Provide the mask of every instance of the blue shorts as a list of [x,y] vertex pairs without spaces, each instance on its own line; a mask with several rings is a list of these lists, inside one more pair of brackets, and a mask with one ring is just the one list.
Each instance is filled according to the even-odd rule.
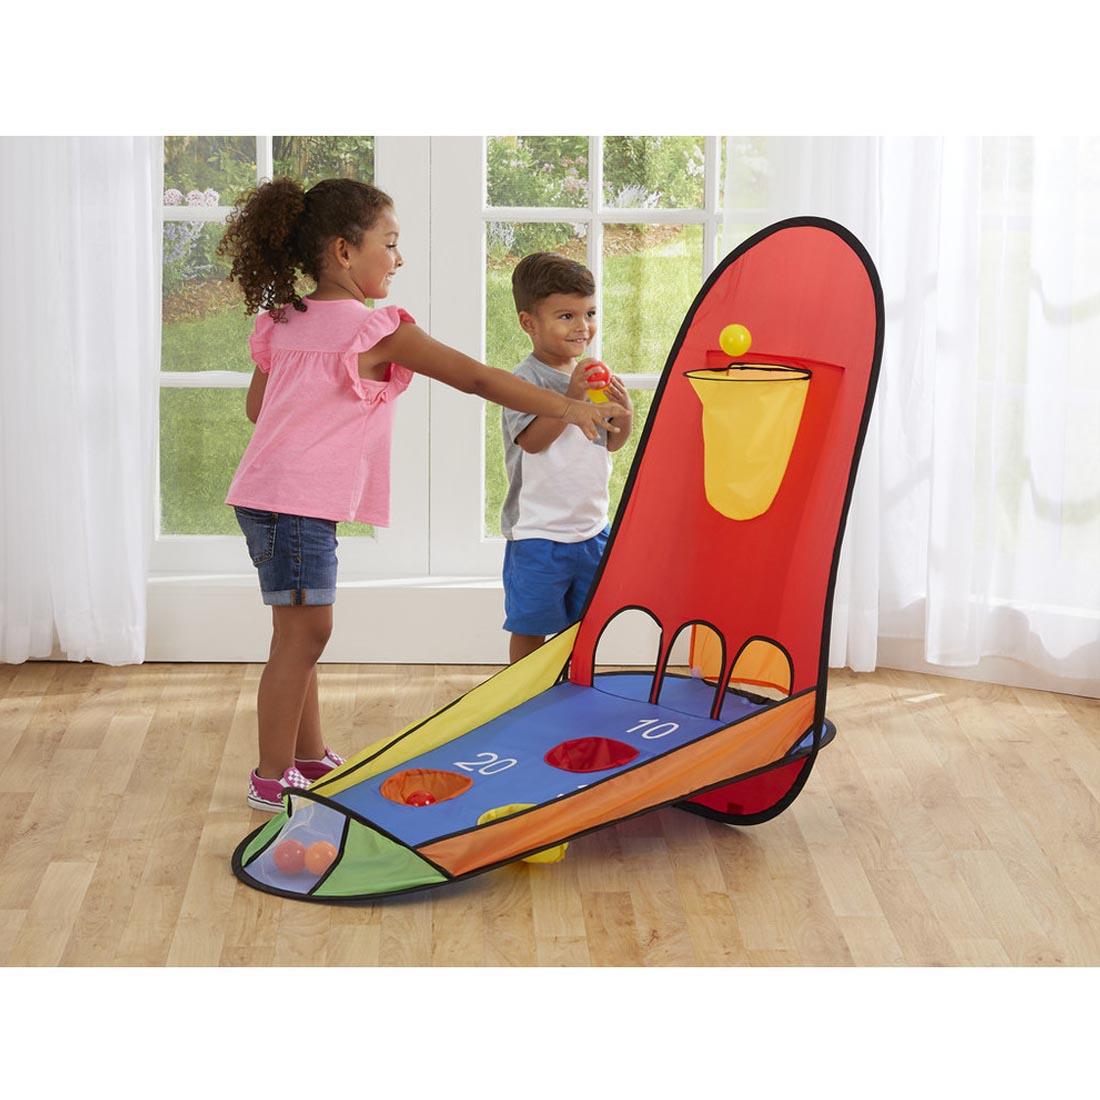
[[335,602],[337,569],[336,521],[273,512],[235,506],[238,522],[245,536],[249,554],[258,571],[263,604],[275,606],[300,605],[331,605]]
[[558,633],[579,620],[607,542],[609,533],[608,528],[583,542],[563,543],[539,538],[507,540],[503,570],[506,621],[503,629],[512,633],[533,636],[543,636]]

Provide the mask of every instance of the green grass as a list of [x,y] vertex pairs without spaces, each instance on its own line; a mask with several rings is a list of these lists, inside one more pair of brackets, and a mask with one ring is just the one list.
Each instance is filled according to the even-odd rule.
[[[223,503],[232,475],[253,429],[244,414],[244,389],[161,389],[161,526],[164,534],[238,534],[233,511]],[[642,252],[607,255],[604,269],[603,356],[617,373],[660,373],[685,312],[701,284],[702,227],[692,226]],[[203,317],[166,322],[163,331],[164,370],[252,370],[246,342],[253,323],[237,305],[208,311]],[[517,324],[510,286],[511,266],[492,267],[487,274],[487,362],[509,370],[530,353],[530,343]],[[485,406],[485,532],[499,536],[499,514],[506,486],[503,464],[499,407]],[[631,391],[635,407],[634,431],[626,446],[612,456],[611,505],[614,514],[652,399],[651,391]],[[369,525],[339,524],[339,537],[372,535]]]
[[603,358],[615,373],[660,373],[682,321],[702,283],[702,226],[687,226],[671,240],[643,251],[608,257],[605,261],[602,327],[603,335]]
[[245,313],[240,305],[208,312],[199,318],[178,320],[166,323],[162,326],[162,371],[198,371],[231,370],[251,372],[253,367],[248,348],[247,339],[253,328],[253,318]]

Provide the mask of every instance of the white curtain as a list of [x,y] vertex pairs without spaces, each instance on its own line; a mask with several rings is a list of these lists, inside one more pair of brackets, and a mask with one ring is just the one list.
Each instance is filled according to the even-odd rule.
[[859,670],[874,669],[883,639],[916,639],[928,664],[966,668],[987,657],[1010,658],[1055,683],[1100,695],[1100,139],[729,138],[727,142],[724,243],[727,251],[751,232],[781,218],[809,213],[832,218],[849,227],[868,247],[882,278],[886,307],[885,349],[877,398],[850,512],[836,588],[830,663]]
[[143,660],[146,634],[146,582],[152,521],[154,435],[159,347],[161,140],[153,138],[8,138],[0,138],[0,639],[0,660],[11,663],[50,655],[119,665]]

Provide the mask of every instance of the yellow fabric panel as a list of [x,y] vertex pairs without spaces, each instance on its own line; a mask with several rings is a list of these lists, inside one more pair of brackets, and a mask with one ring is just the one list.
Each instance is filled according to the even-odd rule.
[[720,640],[714,631],[708,627],[692,626],[689,663],[692,668],[700,670],[704,678],[715,682],[720,675],[722,670],[722,649]]
[[768,708],[671,753],[517,817],[508,818],[417,848],[418,853],[456,876],[534,849],[542,850],[576,834],[684,796],[707,785],[734,778],[780,760],[801,733],[812,727],[817,692],[811,691]]
[[572,651],[579,624],[575,624],[543,645],[531,654],[480,684],[454,703],[437,712],[421,725],[414,723],[393,736],[379,740],[312,785],[312,790],[330,796],[419,755],[435,749],[489,722],[553,686]]
[[[533,808],[534,804],[530,803],[513,803],[491,809],[479,815],[477,824],[481,825],[510,816],[520,811]],[[569,846],[567,842],[525,857],[524,862],[540,864],[545,863],[556,863],[564,859]]]

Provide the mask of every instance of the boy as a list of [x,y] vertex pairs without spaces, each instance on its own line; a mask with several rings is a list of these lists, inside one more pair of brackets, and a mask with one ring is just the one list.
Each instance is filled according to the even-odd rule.
[[[613,422],[621,430],[592,443],[576,427],[548,418],[502,409],[505,463],[509,484],[500,522],[506,543],[503,573],[506,618],[504,629],[510,632],[510,659],[513,663],[538,648],[549,634],[558,633],[579,619],[608,537],[610,453],[624,445],[632,429],[632,403],[620,377],[614,376],[604,392],[629,412]],[[513,372],[531,382],[581,400],[587,392],[586,371],[595,362],[582,356],[597,332],[594,279],[586,267],[557,254],[544,252],[526,256],[513,271],[512,287],[520,325],[531,339],[532,352]]]

